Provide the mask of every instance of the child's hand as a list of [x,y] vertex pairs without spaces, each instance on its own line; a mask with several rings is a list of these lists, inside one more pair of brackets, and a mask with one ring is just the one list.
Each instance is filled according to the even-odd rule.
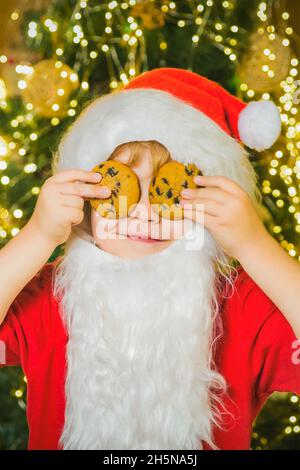
[[[192,204],[193,211],[186,211],[184,216],[193,220],[197,220],[197,212],[199,222],[199,213],[204,214],[204,225],[230,256],[240,259],[245,251],[251,249],[251,247],[265,239],[269,235],[258,215],[250,198],[244,190],[236,183],[230,179],[220,176],[198,176],[193,179],[198,184],[206,187],[194,189],[182,190],[181,194],[183,198],[180,202],[181,206],[187,204],[187,209],[192,209],[188,204]],[[196,204],[203,205],[197,208]]]
[[110,194],[110,189],[104,186],[99,186],[94,183],[100,183],[102,176],[98,173],[76,169],[72,169],[59,172],[47,179],[41,189],[34,212],[28,224],[35,233],[39,233],[42,237],[47,239],[56,246],[66,241],[70,234],[72,226],[78,224],[83,220],[84,214],[84,198],[107,198]]

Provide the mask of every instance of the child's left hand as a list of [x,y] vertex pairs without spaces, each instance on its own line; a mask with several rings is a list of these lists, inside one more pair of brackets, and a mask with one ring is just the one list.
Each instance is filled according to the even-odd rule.
[[240,186],[231,179],[221,176],[198,176],[194,178],[195,183],[205,187],[201,188],[182,190],[181,193],[182,197],[180,204],[184,206],[186,203],[188,209],[194,209],[185,211],[183,216],[199,222],[199,215],[204,214],[204,226],[210,231],[213,236],[222,246],[225,251],[231,256],[238,259],[242,258],[245,251],[256,245],[270,236],[259,217],[249,196]]

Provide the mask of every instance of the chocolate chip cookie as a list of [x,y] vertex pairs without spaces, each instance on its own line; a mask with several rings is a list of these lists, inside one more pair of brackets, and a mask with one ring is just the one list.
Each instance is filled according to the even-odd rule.
[[149,188],[149,200],[152,205],[153,203],[153,208],[161,216],[170,220],[181,219],[183,218],[183,207],[179,205],[182,190],[186,188],[194,189],[200,186],[193,181],[193,178],[198,175],[202,175],[202,173],[198,167],[193,163],[185,164],[175,161],[170,161],[161,166],[156,177],[153,178]]
[[[90,199],[90,204],[101,216],[113,219],[122,218],[128,216],[128,211],[132,205],[137,203],[140,197],[140,190],[138,178],[135,172],[128,166],[115,160],[107,160],[94,167],[92,171],[98,172],[102,175],[102,179],[99,185],[108,187],[112,190],[110,196],[104,199]],[[126,202],[125,196],[127,199],[127,205]]]

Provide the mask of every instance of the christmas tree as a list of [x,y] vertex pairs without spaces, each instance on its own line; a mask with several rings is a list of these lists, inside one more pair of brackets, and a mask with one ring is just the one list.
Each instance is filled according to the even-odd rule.
[[[5,7],[1,13],[3,24],[0,43],[0,242],[2,246],[21,229],[30,217],[42,184],[51,173],[51,158],[64,131],[93,98],[120,89],[141,72],[162,66],[186,68],[218,82],[230,91],[245,100],[273,99],[281,112],[283,131],[278,143],[269,151],[258,156],[252,151],[251,160],[258,174],[263,197],[262,210],[267,228],[289,254],[300,261],[300,207],[299,190],[300,168],[300,123],[298,111],[298,61],[295,46],[295,33],[290,23],[290,8],[294,8],[293,2],[260,2],[256,0],[150,1],[137,0],[102,2],[97,0],[15,0]],[[276,394],[269,400],[257,420],[253,433],[252,449],[300,449],[300,419],[299,398],[291,394]],[[0,416],[0,449],[15,449],[26,448],[27,441],[26,410],[26,378],[19,368],[7,368],[0,373],[0,397],[2,405]],[[53,259],[64,247],[60,247],[52,254]]]

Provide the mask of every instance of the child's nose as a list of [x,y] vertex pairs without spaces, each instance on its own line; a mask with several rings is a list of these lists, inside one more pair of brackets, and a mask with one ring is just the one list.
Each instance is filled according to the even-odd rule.
[[133,205],[129,212],[129,217],[133,218],[137,218],[141,220],[150,221],[156,222],[159,221],[159,216],[153,209],[150,203],[148,195],[148,188],[143,191],[142,192],[140,199],[137,204]]

